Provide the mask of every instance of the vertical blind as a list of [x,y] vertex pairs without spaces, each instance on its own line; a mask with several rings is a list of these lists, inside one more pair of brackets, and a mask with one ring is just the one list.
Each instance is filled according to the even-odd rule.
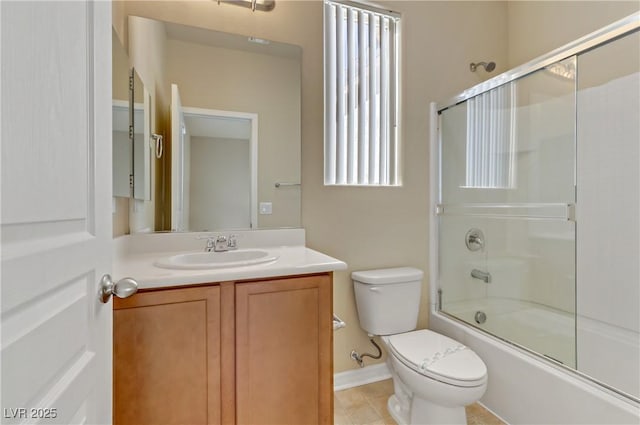
[[399,185],[397,112],[398,104],[398,39],[399,15],[390,12],[361,8],[352,4],[325,1],[324,12],[325,38],[324,44],[325,70],[325,185]]
[[467,100],[467,135],[466,158],[466,173],[465,186],[479,188],[500,188],[507,189],[516,187],[516,148],[515,144],[516,118],[516,92],[514,83],[509,83]]

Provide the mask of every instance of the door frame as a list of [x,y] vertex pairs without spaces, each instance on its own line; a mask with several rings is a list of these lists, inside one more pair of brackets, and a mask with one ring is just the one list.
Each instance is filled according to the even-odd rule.
[[245,119],[250,121],[251,128],[250,145],[250,157],[251,173],[250,184],[251,188],[250,209],[251,229],[257,228],[258,222],[258,113],[253,113],[190,107],[182,107],[183,114],[186,116],[192,116],[207,118],[219,117],[237,119]]

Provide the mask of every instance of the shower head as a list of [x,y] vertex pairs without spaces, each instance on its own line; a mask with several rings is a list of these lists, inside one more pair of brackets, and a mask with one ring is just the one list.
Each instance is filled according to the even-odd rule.
[[471,72],[475,72],[478,66],[482,66],[485,70],[487,72],[491,72],[495,69],[496,65],[495,62],[488,62],[490,63],[483,62],[479,62],[477,63],[471,63],[470,66],[470,70]]

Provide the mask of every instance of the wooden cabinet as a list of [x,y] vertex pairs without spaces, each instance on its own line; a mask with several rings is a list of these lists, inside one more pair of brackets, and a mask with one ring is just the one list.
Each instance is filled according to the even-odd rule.
[[327,424],[333,422],[332,333],[332,303],[331,280],[330,276],[314,276],[236,284],[236,370],[237,420],[239,424]]
[[141,292],[128,299],[114,299],[114,422],[118,425],[139,424],[328,424],[333,422],[332,310],[332,274],[315,275],[246,282],[225,282],[202,286]]
[[114,299],[114,423],[119,424],[204,424],[221,422],[221,315],[221,286],[214,286],[143,292],[126,299]]

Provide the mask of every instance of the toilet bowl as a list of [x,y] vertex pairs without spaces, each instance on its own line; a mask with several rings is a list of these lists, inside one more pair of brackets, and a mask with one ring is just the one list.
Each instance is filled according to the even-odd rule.
[[[428,330],[420,330],[381,338],[388,352],[388,363],[393,377],[404,384],[397,389],[393,406],[390,412],[398,423],[415,424],[466,424],[466,416],[464,406],[474,403],[485,393],[487,382],[487,372],[485,364],[473,351],[452,339]],[[404,391],[403,397],[397,397],[398,390]]]
[[389,398],[388,409],[393,418],[400,424],[467,424],[464,406],[475,402],[484,394],[487,384],[487,370],[483,361],[469,348],[450,338],[429,330],[416,330],[421,285],[422,271],[411,268],[401,268],[373,270],[352,273],[358,311],[361,327],[371,335],[380,336],[388,354],[387,361],[394,383],[394,394]]

